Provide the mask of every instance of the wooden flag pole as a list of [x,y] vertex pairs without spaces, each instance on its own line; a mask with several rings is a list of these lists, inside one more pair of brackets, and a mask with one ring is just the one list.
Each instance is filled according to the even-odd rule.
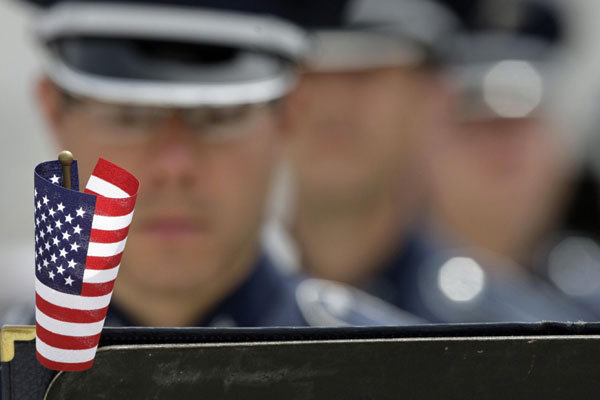
[[62,186],[67,189],[71,189],[71,169],[70,167],[73,161],[73,156],[71,152],[66,150],[64,150],[59,153],[58,157],[58,161],[62,164],[62,175],[63,177],[62,182]]

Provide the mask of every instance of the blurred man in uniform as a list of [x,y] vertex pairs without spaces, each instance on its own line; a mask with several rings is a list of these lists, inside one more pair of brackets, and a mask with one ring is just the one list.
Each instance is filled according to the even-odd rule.
[[569,175],[569,149],[550,103],[556,95],[556,84],[559,65],[556,58],[564,39],[564,33],[555,9],[534,1],[448,1],[464,18],[466,32],[455,40],[447,50],[448,65],[456,86],[457,99],[454,128],[448,131],[433,158],[433,211],[437,220],[470,245],[507,257],[520,264],[531,264],[531,250],[556,219]]
[[545,247],[536,266],[536,273],[540,274],[564,294],[590,308],[600,315],[600,171],[600,160],[598,153],[600,137],[598,129],[600,119],[595,111],[598,101],[598,88],[592,94],[590,110],[585,110],[580,117],[584,121],[584,128],[577,139],[579,150],[576,154],[578,158],[573,180],[569,190],[568,202],[561,216],[561,220],[549,239],[545,241]]
[[46,75],[38,84],[39,103],[58,144],[74,152],[84,178],[100,155],[133,172],[141,182],[135,216],[105,325],[186,326],[259,326],[404,324],[416,319],[360,292],[323,281],[282,275],[260,248],[259,235],[266,195],[282,143],[282,102],[296,80],[295,69],[308,47],[302,30],[280,18],[294,10],[282,2],[256,1],[158,1],[135,3],[46,1],[36,30],[46,53]]
[[454,21],[450,13],[438,5],[429,1],[361,0],[357,1],[335,1],[329,4],[328,13],[312,13],[300,22],[312,32],[314,47],[305,67],[299,86],[289,101],[289,125],[291,132],[286,154],[293,181],[293,200],[285,223],[297,247],[300,265],[312,274],[347,283],[367,287],[396,249],[407,241],[422,204],[424,189],[423,169],[425,157],[433,137],[443,126],[446,93],[435,63],[434,47],[438,40],[453,29]]
[[454,120],[440,137],[430,161],[432,189],[429,206],[429,242],[434,251],[414,275],[412,283],[417,289],[410,310],[432,321],[455,322],[568,320],[593,320],[597,318],[590,309],[569,299],[537,275],[536,268],[542,260],[537,258],[548,235],[556,225],[568,186],[571,170],[570,147],[552,106],[560,71],[559,53],[565,34],[559,9],[548,2],[487,0],[449,1],[444,2],[455,10],[464,24],[463,31],[447,42],[445,57],[448,74],[454,85]]
[[[324,30],[315,22],[316,51],[291,102],[293,134],[289,150],[291,169],[296,181],[293,209],[288,224],[297,243],[302,267],[313,273],[360,287],[431,322],[534,321],[542,319],[576,320],[593,318],[593,313],[568,299],[518,264],[548,226],[560,203],[568,174],[567,152],[560,136],[545,114],[553,83],[554,50],[560,33],[553,7],[531,1],[468,1],[439,1],[437,10],[453,10],[462,24],[461,29],[450,29],[432,14],[435,4],[403,2],[347,2],[342,26]],[[444,63],[443,75],[424,62],[392,64],[389,56],[404,54],[399,48],[386,50],[385,67],[378,65],[374,53],[384,46],[356,35],[375,32],[410,43],[434,26],[436,34],[429,30],[430,46]],[[367,66],[360,64],[361,44],[368,48]],[[341,58],[340,51],[351,48],[352,60]],[[415,27],[421,28],[420,34],[406,35]],[[465,251],[463,247],[479,247],[481,251]],[[389,35],[392,26],[403,35]],[[363,22],[353,26],[353,18]],[[431,202],[424,201],[427,190]]]

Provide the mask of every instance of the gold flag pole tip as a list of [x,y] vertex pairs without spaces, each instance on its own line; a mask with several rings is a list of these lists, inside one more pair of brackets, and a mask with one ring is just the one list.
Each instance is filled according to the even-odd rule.
[[64,150],[59,153],[58,157],[58,161],[62,164],[62,172],[63,178],[62,185],[64,188],[71,189],[71,169],[70,167],[74,159],[73,155],[70,151]]

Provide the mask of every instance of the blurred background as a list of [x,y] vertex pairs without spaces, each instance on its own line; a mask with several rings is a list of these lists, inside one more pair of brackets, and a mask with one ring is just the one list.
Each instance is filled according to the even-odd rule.
[[[34,11],[14,1],[2,0],[0,4],[0,47],[1,51],[0,88],[0,140],[3,156],[4,168],[0,169],[0,175],[3,185],[3,195],[0,199],[0,251],[3,256],[0,262],[0,314],[12,304],[26,302],[33,303],[33,202],[32,198],[33,168],[38,162],[55,157],[59,149],[53,147],[36,106],[34,88],[40,69],[31,33]],[[600,181],[600,156],[596,154],[600,147],[600,115],[597,111],[600,105],[600,26],[597,22],[600,18],[600,3],[595,0],[571,0],[561,5],[569,26],[567,47],[564,55],[564,67],[560,68],[555,109],[562,124],[560,135],[567,135],[561,143],[569,147],[568,155],[573,158],[572,165],[575,171],[575,183],[569,186],[569,193],[565,196],[563,217],[565,228],[579,231],[594,240],[600,221],[593,219],[598,216],[596,190]],[[289,247],[280,241],[276,230],[269,230],[265,236],[275,251],[290,264],[294,258]],[[279,213],[285,206],[286,196],[280,193],[285,190],[287,175],[283,173],[279,180],[280,188],[274,200],[273,213]],[[445,199],[453,197],[440,185],[430,196],[440,196],[429,200],[443,211]],[[525,216],[518,221],[524,228],[535,223]],[[594,257],[595,247],[586,247],[585,253]],[[444,162],[440,168],[447,173],[452,170],[444,168],[450,164]],[[470,267],[462,264],[463,270]]]
[[0,309],[5,309],[10,303],[24,301],[33,302],[33,270],[23,266],[32,265],[31,240],[33,227],[31,221],[32,169],[22,167],[33,165],[43,159],[54,156],[56,152],[44,130],[41,116],[36,108],[34,92],[35,79],[39,74],[39,66],[32,40],[31,25],[31,11],[22,5],[11,1],[1,1],[0,6],[0,50],[2,48],[0,82],[0,144],[6,156],[6,167],[0,172],[2,181],[6,183],[1,200],[0,250],[4,256],[0,268]]

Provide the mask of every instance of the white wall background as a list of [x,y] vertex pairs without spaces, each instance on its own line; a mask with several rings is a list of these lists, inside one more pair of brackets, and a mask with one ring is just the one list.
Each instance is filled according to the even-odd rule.
[[12,301],[33,301],[33,229],[32,216],[33,168],[36,162],[46,159],[54,153],[44,133],[43,125],[35,107],[34,94],[34,82],[38,75],[37,62],[29,29],[31,19],[23,6],[15,2],[7,0],[0,0],[0,163],[0,192],[0,311]]
[[[14,302],[33,301],[33,202],[32,198],[33,168],[38,162],[55,157],[57,151],[46,136],[44,127],[36,108],[34,93],[34,84],[39,71],[30,30],[32,23],[32,10],[12,0],[0,0],[0,161],[2,165],[0,169],[0,312]],[[600,39],[600,0],[562,0],[562,4],[569,7],[574,26],[573,33],[574,42],[571,51],[570,69],[564,75],[563,110],[573,123],[569,134],[575,135],[584,130],[589,132],[594,130],[589,127],[585,115],[600,115],[600,98],[597,94],[600,82]]]

